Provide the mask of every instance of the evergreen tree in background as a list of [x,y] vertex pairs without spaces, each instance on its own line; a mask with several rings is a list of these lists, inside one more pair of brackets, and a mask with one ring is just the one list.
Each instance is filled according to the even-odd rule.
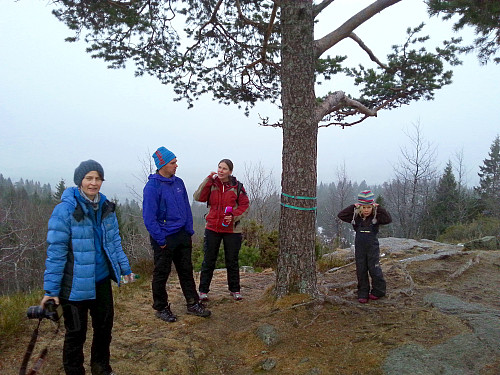
[[431,239],[436,239],[448,227],[458,222],[458,206],[461,204],[459,195],[458,186],[453,172],[452,163],[449,161],[437,185],[434,198],[429,203],[428,209],[429,215],[424,217],[423,230],[424,236]]
[[[392,236],[393,230],[393,226],[391,225],[383,225],[379,227],[379,232],[378,237],[381,238],[388,237]],[[385,209],[387,209],[387,204],[386,200],[383,195],[377,195],[377,197],[375,201],[377,204]],[[388,213],[391,214],[391,212]]]
[[490,148],[489,159],[485,159],[483,162],[483,166],[479,166],[481,172],[477,174],[480,178],[479,185],[475,190],[479,195],[480,205],[486,215],[496,216],[500,218],[500,214],[498,207],[500,200],[500,137],[498,134]]
[[56,191],[53,195],[54,200],[59,203],[61,201],[61,197],[63,193],[66,188],[64,179],[61,179],[57,185],[56,187]]

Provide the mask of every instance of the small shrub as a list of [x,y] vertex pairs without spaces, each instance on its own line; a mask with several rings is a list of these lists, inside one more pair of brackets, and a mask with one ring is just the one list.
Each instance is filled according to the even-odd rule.
[[[204,241],[202,237],[201,240],[193,244],[192,257],[193,268],[195,272],[200,272],[201,268],[204,258]],[[224,253],[223,240],[221,243],[215,267],[217,269],[225,268],[225,262]],[[241,250],[243,249],[243,245],[240,251],[240,265],[241,263],[241,259],[242,255]]]
[[246,245],[246,242],[244,242],[240,250],[239,257],[239,263],[240,267],[243,266],[248,266],[255,267],[256,264],[260,258],[260,250]]
[[442,242],[455,243],[467,242],[471,240],[481,238],[485,236],[497,236],[500,231],[500,219],[491,217],[481,217],[467,224],[461,224],[452,226],[447,228],[442,235],[438,237],[438,241]]
[[331,250],[329,246],[322,241],[321,240],[319,237],[316,237],[315,244],[315,253],[316,259],[318,259],[323,255],[328,253],[332,251]]
[[0,347],[6,342],[10,341],[14,338],[27,331],[29,327],[29,321],[26,316],[27,309],[31,306],[39,305],[41,299],[43,295],[42,291],[29,294],[16,294],[8,296],[0,296]]
[[325,272],[331,269],[336,267],[340,267],[350,263],[350,260],[345,259],[334,255],[335,254],[330,254],[332,255],[324,256],[318,259],[317,264],[317,268],[318,272]]
[[195,272],[199,272],[201,270],[201,266],[204,258],[204,254],[203,249],[204,241],[203,236],[196,241],[193,241],[192,258],[193,268]]
[[134,262],[131,265],[132,270],[135,274],[140,276],[139,279],[144,278],[148,276],[152,276],[154,267],[154,262],[153,258],[147,259],[142,259],[142,258]]
[[259,247],[260,251],[260,255],[259,259],[255,262],[254,266],[262,269],[269,268],[275,269],[277,265],[277,262],[279,250],[278,251],[279,238],[278,231],[272,231],[274,232],[263,233],[260,238],[260,245]]
[[[239,252],[239,266],[248,266],[255,267],[256,263],[260,258],[260,251],[253,247],[248,246],[244,241]],[[192,257],[193,267],[196,272],[200,271],[204,257],[203,244],[201,243],[193,247]],[[222,241],[220,247],[216,264],[216,269],[225,268],[225,262],[223,242]]]
[[[262,226],[252,221],[243,228],[243,241],[239,255],[239,262],[240,266],[250,266],[256,269],[275,268],[277,263],[278,253],[278,242],[279,240],[278,231],[266,232]],[[202,237],[193,241],[193,246],[192,257],[193,267],[196,272],[200,271],[204,256],[203,249],[204,245]],[[222,240],[216,264],[216,268],[225,268],[224,252],[223,247],[223,242]]]

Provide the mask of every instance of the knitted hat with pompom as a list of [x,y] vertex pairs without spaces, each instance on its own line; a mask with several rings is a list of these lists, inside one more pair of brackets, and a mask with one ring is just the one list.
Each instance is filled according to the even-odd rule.
[[[365,190],[358,194],[358,202],[360,205],[375,205],[374,206],[373,213],[372,211],[373,216],[372,223],[375,224],[377,223],[376,214],[377,216],[377,205],[373,204],[375,203],[374,198],[374,194],[370,191],[372,190]],[[355,224],[355,217],[360,214],[361,207],[354,209],[353,218],[351,222],[354,226]]]
[[371,190],[365,190],[358,194],[358,203],[364,205],[370,205],[374,203],[374,195]]

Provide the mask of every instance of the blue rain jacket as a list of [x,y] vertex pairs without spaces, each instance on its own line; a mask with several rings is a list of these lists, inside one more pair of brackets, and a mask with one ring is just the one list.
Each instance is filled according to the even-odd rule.
[[160,246],[166,245],[166,237],[183,229],[191,235],[194,234],[192,213],[186,189],[183,180],[175,175],[169,178],[164,177],[157,173],[149,176],[148,181],[143,190],[143,217],[145,225],[152,238]]

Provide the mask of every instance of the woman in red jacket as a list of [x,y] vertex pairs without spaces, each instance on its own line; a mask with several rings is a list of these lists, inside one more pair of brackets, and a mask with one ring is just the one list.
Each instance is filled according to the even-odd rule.
[[194,194],[194,200],[207,203],[210,209],[206,217],[206,225],[204,239],[204,259],[202,264],[199,289],[200,299],[204,301],[208,300],[208,294],[216,263],[221,242],[224,244],[225,263],[227,271],[227,280],[230,293],[235,300],[241,300],[239,266],[238,259],[242,241],[240,220],[249,207],[249,200],[242,184],[232,175],[233,163],[228,159],[224,159],[219,162],[217,172],[212,172],[203,181]]

